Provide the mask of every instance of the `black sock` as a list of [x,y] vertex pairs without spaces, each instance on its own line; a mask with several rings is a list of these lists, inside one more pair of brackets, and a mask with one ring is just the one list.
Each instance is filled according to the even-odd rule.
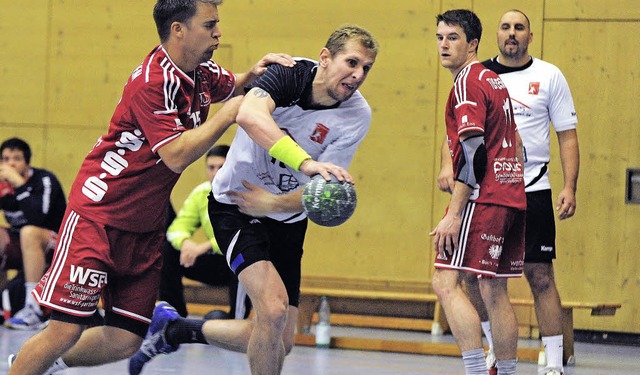
[[167,341],[170,345],[175,345],[185,343],[195,343],[208,344],[202,332],[202,327],[205,321],[204,320],[188,319],[181,318],[169,324],[166,330],[165,337]]

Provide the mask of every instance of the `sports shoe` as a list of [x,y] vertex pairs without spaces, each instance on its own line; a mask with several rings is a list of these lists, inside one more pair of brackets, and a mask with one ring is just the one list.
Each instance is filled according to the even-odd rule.
[[486,359],[486,364],[489,374],[490,375],[497,375],[497,360],[494,353],[490,350],[491,351],[487,351],[485,361]]
[[169,323],[181,318],[178,312],[167,302],[161,301],[156,306],[153,313],[152,320],[145,338],[140,348],[129,361],[129,374],[136,375],[140,374],[144,365],[158,354],[166,354],[174,352],[179,348],[179,345],[172,345],[168,344],[165,337],[166,329]]
[[22,309],[17,312],[14,316],[8,319],[4,323],[4,325],[9,328],[19,330],[38,330],[44,328],[48,324],[48,320],[44,316],[42,313],[38,313],[31,307],[27,305]]
[[11,368],[12,365],[15,360],[16,360],[17,356],[16,354],[10,354],[8,358],[8,368]]
[[545,368],[542,373],[544,375],[563,375],[564,373],[561,369],[547,368]]

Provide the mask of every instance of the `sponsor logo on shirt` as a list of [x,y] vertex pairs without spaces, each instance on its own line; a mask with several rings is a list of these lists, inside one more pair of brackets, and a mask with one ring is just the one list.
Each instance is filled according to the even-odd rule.
[[537,95],[539,94],[540,82],[530,82],[529,85],[528,93],[532,95]]
[[310,137],[311,140],[319,144],[323,144],[329,131],[328,127],[321,123],[316,123],[316,128],[313,133]]
[[549,246],[541,246],[541,251],[544,252],[551,252],[553,251],[553,247]]

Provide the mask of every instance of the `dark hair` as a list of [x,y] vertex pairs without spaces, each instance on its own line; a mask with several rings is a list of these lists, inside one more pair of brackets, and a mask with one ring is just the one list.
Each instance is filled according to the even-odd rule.
[[343,24],[331,34],[324,47],[328,49],[332,56],[334,56],[343,50],[347,42],[352,39],[358,41],[371,53],[377,55],[379,47],[379,44],[369,31],[362,27],[354,24]]
[[212,156],[216,156],[225,157],[225,159],[230,148],[230,146],[226,145],[216,145],[209,150],[206,155],[207,158]]
[[26,164],[30,165],[31,155],[31,151],[30,147],[27,142],[21,139],[17,138],[11,138],[4,141],[0,146],[0,154],[6,149],[13,150],[17,150],[22,151]]
[[462,28],[466,36],[467,43],[471,42],[474,38],[478,40],[478,45],[476,48],[476,53],[480,42],[482,34],[482,25],[480,20],[474,12],[464,9],[457,9],[453,10],[449,10],[441,14],[437,15],[437,21],[436,25],[442,22],[448,25],[456,25]]
[[217,6],[222,4],[222,0],[158,0],[154,8],[153,15],[160,41],[163,43],[169,38],[171,26],[172,22],[180,22],[185,23],[191,19],[196,14],[198,2],[215,5]]

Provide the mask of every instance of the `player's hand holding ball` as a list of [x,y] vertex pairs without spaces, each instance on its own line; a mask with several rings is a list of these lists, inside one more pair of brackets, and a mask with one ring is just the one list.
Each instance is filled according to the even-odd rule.
[[353,185],[349,182],[331,181],[327,181],[320,175],[316,175],[305,185],[302,196],[302,203],[305,211],[311,221],[319,225],[329,227],[341,225],[349,219],[355,210],[357,201],[356,192]]

